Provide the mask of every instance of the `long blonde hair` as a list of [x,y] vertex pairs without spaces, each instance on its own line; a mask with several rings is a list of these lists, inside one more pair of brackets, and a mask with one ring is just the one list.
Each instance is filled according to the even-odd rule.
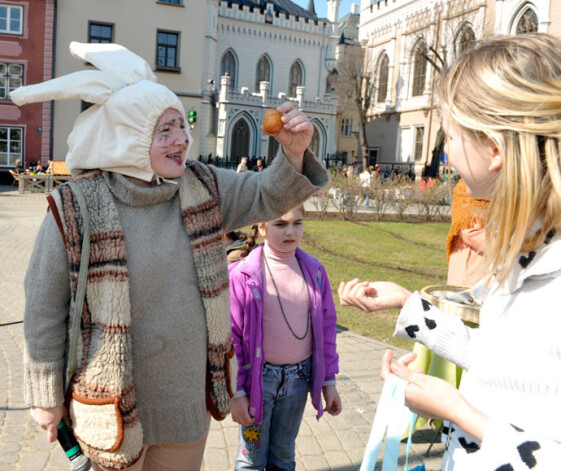
[[[486,229],[488,273],[494,274],[499,285],[504,284],[521,253],[532,251],[542,244],[548,231],[561,227],[561,174],[560,170],[561,120],[561,39],[545,34],[526,34],[517,36],[502,37],[484,42],[459,57],[440,79],[439,92],[443,113],[476,138],[491,140],[498,148],[503,160],[489,206]],[[539,228],[533,226],[539,220],[543,226]]]

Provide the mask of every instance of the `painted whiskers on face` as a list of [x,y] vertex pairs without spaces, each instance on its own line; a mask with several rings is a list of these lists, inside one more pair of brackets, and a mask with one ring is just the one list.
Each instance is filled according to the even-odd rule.
[[154,129],[150,151],[150,159],[152,168],[157,176],[165,178],[176,178],[181,176],[185,170],[184,164],[189,143],[189,136],[187,132],[184,119],[180,112],[174,109],[168,108],[159,118]]

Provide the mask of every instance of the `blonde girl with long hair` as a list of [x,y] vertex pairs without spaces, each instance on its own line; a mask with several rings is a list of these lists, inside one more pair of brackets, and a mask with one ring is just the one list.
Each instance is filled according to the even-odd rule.
[[447,420],[453,424],[443,461],[443,469],[487,471],[547,470],[558,469],[561,455],[561,314],[558,307],[561,288],[561,40],[545,34],[526,34],[483,42],[460,57],[441,77],[439,91],[450,162],[465,180],[470,197],[490,198],[486,229],[488,278],[482,282],[483,299],[479,329],[468,328],[459,319],[443,313],[415,293],[390,282],[371,283],[354,280],[340,285],[339,293],[342,305],[355,305],[367,311],[402,307],[394,335],[415,340],[467,370],[459,391],[442,380],[409,370],[406,366],[415,358],[412,352],[392,363],[392,351],[387,352],[382,363],[382,377],[393,373],[409,381],[406,391],[406,404],[422,416]]

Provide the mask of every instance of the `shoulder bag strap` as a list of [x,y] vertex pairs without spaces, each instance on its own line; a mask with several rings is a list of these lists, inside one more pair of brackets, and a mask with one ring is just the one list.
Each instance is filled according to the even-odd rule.
[[65,392],[67,390],[75,370],[76,366],[76,353],[81,321],[81,317],[86,289],[87,277],[89,263],[90,241],[90,221],[85,198],[79,186],[72,182],[68,182],[69,185],[76,197],[83,221],[83,234],[81,252],[81,257],[77,289],[75,300],[75,309],[72,318],[72,325],[70,331],[65,373]]

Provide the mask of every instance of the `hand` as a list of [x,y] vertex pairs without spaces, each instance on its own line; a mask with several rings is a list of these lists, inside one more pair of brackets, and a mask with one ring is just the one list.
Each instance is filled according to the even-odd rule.
[[40,427],[47,431],[47,438],[49,442],[53,442],[56,440],[57,436],[58,425],[62,419],[66,414],[66,410],[63,405],[50,408],[41,408],[32,406],[30,412],[33,419]]
[[367,312],[375,311],[394,308],[401,308],[405,303],[411,294],[408,290],[392,282],[371,282],[355,279],[348,282],[341,282],[338,291],[341,306],[355,306]]
[[407,367],[416,357],[415,353],[411,352],[401,357],[392,364],[393,354],[392,350],[387,350],[382,359],[381,375],[384,380],[390,372],[408,381],[405,396],[405,403],[410,410],[425,418],[447,420],[455,424],[476,438],[481,440],[488,417],[480,411],[470,405],[456,388],[442,379],[424,374],[419,371],[412,370]]
[[[274,135],[275,139],[282,145],[284,153],[287,159],[297,170],[301,172],[303,167],[303,157],[304,153],[309,146],[313,137],[314,129],[312,125],[304,113],[297,109],[292,102],[288,101],[276,108],[283,114],[282,120],[284,124],[280,131]],[[262,132],[266,134],[262,127]]]
[[337,391],[336,386],[332,385],[328,386],[323,386],[322,390],[326,406],[323,410],[333,416],[336,416],[340,414],[342,410],[342,405],[340,397]]
[[238,398],[233,399],[231,411],[232,419],[237,423],[241,425],[248,426],[252,425],[255,421],[255,418],[251,417],[249,413],[249,400],[247,396],[243,396]]

